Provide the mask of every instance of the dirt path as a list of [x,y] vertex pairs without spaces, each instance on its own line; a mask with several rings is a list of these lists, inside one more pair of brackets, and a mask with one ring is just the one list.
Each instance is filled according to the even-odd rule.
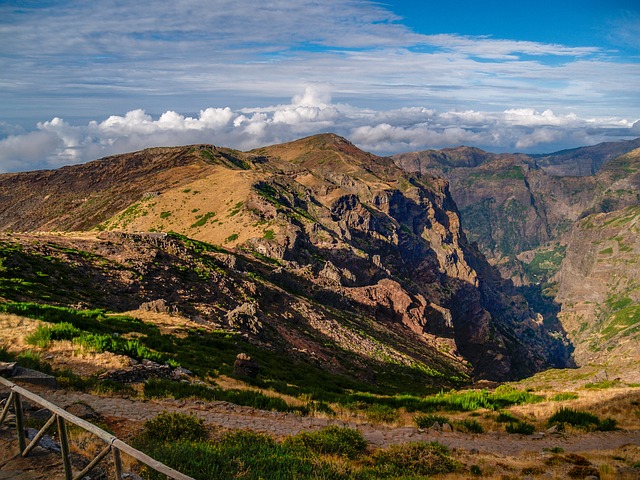
[[362,423],[357,424],[324,418],[304,417],[294,414],[275,412],[267,412],[222,402],[159,400],[144,401],[121,398],[107,398],[74,391],[48,390],[34,386],[28,388],[59,406],[66,407],[77,402],[84,402],[110,421],[123,425],[123,431],[115,434],[122,436],[131,431],[132,422],[142,422],[152,418],[163,411],[188,413],[202,418],[206,424],[232,429],[247,429],[279,436],[295,434],[305,430],[314,430],[332,424],[357,428],[372,446],[383,447],[393,444],[416,441],[437,441],[449,447],[510,456],[528,452],[541,452],[543,448],[561,447],[566,452],[584,452],[614,449],[627,444],[640,445],[640,431],[595,432],[569,435],[559,434],[514,435],[501,432],[492,432],[481,434],[467,434],[456,432],[443,432],[428,430],[420,430],[414,427],[392,427]]

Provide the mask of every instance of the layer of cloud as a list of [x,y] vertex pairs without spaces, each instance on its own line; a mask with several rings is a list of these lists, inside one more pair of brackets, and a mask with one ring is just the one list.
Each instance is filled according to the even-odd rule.
[[168,111],[155,118],[139,108],[121,116],[113,115],[102,121],[91,121],[83,125],[74,125],[60,118],[38,123],[35,131],[10,134],[0,141],[0,171],[15,171],[57,167],[148,147],[208,143],[245,150],[329,131],[343,135],[365,150],[383,154],[468,144],[496,151],[547,151],[574,146],[591,144],[615,137],[629,137],[640,135],[640,122],[635,119],[601,117],[583,118],[573,113],[557,114],[550,110],[538,111],[529,108],[509,109],[499,112],[467,111],[442,111],[421,107],[408,107],[386,110],[372,110],[332,101],[328,88],[310,86],[300,95],[295,95],[289,104],[233,110],[228,107],[202,109],[197,116],[186,116],[174,111]]
[[[636,86],[640,71],[636,57],[595,46],[572,46],[478,36],[446,34],[426,35],[411,30],[382,3],[364,0],[301,0],[294,2],[275,0],[261,4],[248,0],[159,0],[151,7],[141,2],[68,0],[63,2],[0,3],[0,118],[36,121],[46,118],[81,115],[96,118],[110,112],[126,112],[138,107],[150,111],[196,111],[203,105],[227,105],[237,110],[248,104],[268,105],[284,101],[303,84],[327,84],[340,102],[379,109],[410,107],[420,103],[439,110],[505,110],[513,107],[560,111],[572,108],[582,116],[635,115],[640,109]],[[637,30],[635,17],[630,17],[619,31],[630,39]]]

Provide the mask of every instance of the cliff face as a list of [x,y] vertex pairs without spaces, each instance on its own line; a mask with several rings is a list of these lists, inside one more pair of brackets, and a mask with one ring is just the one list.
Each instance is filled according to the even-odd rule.
[[[536,159],[520,155],[496,155],[465,147],[400,155],[393,158],[404,170],[437,173],[450,179],[452,196],[460,208],[464,227],[469,231],[469,237],[503,274],[511,279],[543,315],[548,325],[557,324],[568,333],[575,347],[574,360],[579,365],[595,362],[608,365],[620,375],[636,378],[638,354],[637,349],[637,281],[639,277],[637,251],[637,209],[640,202],[640,149],[631,150],[640,140],[571,150]],[[583,176],[559,176],[554,173],[576,173]]]
[[[330,367],[331,349],[323,346],[328,339],[341,349],[358,353],[361,365],[385,355],[442,375],[464,376],[470,361],[477,376],[498,379],[516,378],[550,366],[564,366],[568,355],[559,335],[548,331],[523,298],[515,294],[465,237],[446,182],[433,176],[406,175],[390,160],[360,151],[346,140],[333,135],[323,135],[243,153],[206,146],[147,151],[67,169],[62,176],[51,171],[0,177],[0,202],[11,191],[20,192],[15,201],[21,207],[0,217],[3,228],[17,230],[91,228],[106,231],[171,231],[223,246],[228,266],[246,281],[232,285],[220,277],[191,300],[184,279],[174,302],[191,315],[241,331],[263,345],[307,346]],[[108,171],[110,164],[128,166],[130,175],[138,181],[133,189],[124,176],[116,182],[104,182],[99,172]],[[118,198],[118,211],[108,203],[93,211],[91,198]],[[155,284],[166,285],[169,280],[161,276],[130,302],[142,301]],[[250,295],[252,307],[234,304],[233,297]],[[81,187],[78,178],[90,178],[87,188]],[[360,349],[368,344],[366,355]]]
[[[471,240],[477,242],[481,251],[518,285],[537,280],[523,270],[523,264],[514,260],[517,256],[551,242],[558,242],[578,219],[591,213],[611,211],[640,202],[633,163],[638,151],[623,150],[634,146],[635,142],[621,142],[574,150],[572,154],[595,161],[602,169],[597,175],[581,176],[559,176],[550,174],[550,169],[539,166],[540,159],[514,154],[493,154],[466,147],[398,155],[393,159],[404,170],[442,175],[450,181],[452,195],[461,212],[464,226]],[[620,150],[627,151],[625,155],[606,161],[612,154]]]
[[560,318],[575,346],[575,360],[580,365],[595,363],[607,365],[614,376],[623,376],[633,383],[640,380],[640,290],[640,205],[612,212],[591,215],[576,223],[569,236],[566,254],[559,276],[557,301],[562,304]]

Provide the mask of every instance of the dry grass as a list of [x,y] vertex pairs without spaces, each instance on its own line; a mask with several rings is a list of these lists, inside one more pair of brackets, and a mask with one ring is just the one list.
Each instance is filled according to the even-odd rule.
[[[251,185],[268,175],[252,171],[232,170],[219,165],[211,168],[211,174],[186,185],[164,191],[161,195],[139,202],[138,213],[130,218],[118,221],[121,214],[117,214],[107,222],[107,228],[131,232],[138,231],[168,231],[172,230],[198,240],[231,248],[251,238],[262,238],[266,229],[278,230],[277,226],[268,224],[256,225],[256,219],[246,207],[251,193]],[[203,216],[215,212],[215,216],[209,217],[203,226],[194,226]],[[231,240],[228,238],[235,233],[238,237]]]
[[[613,388],[602,390],[591,390],[583,389],[575,392],[579,395],[578,399],[559,402],[548,401],[535,404],[528,404],[512,407],[509,411],[519,416],[525,417],[530,421],[542,427],[547,419],[562,407],[567,407],[588,412],[596,415],[602,419],[610,417],[616,420],[619,428],[634,430],[640,429],[640,417],[635,412],[640,411],[640,388],[623,387],[625,388]],[[555,392],[537,392],[548,397],[553,396]]]
[[9,314],[0,314],[0,345],[4,346],[10,353],[16,356],[25,351],[31,350],[41,354],[42,358],[56,370],[63,370],[68,369],[78,375],[86,377],[103,372],[121,369],[131,365],[128,357],[107,352],[101,353],[90,352],[69,341],[54,341],[51,346],[45,349],[26,344],[25,337],[36,329],[38,325],[48,323]]
[[497,454],[473,453],[457,450],[452,451],[453,456],[468,467],[475,465],[481,469],[482,476],[475,477],[468,471],[449,474],[437,477],[446,480],[467,480],[471,478],[479,478],[495,480],[513,480],[525,478],[541,478],[563,480],[570,478],[569,473],[575,466],[575,462],[585,461],[598,471],[601,480],[634,480],[638,478],[638,469],[634,469],[633,465],[640,461],[640,446],[634,445],[627,445],[616,449],[574,454],[543,452],[526,452],[516,457]]

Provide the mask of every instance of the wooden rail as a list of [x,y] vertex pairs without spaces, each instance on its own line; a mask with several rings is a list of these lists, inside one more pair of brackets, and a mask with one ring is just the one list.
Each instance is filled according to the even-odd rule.
[[[13,404],[16,420],[16,426],[20,451],[19,455],[26,457],[29,453],[40,441],[50,427],[57,422],[66,480],[78,480],[82,478],[110,453],[114,461],[116,480],[124,480],[120,453],[123,452],[171,479],[180,480],[194,480],[194,479],[175,470],[152,458],[118,439],[114,436],[87,421],[77,417],[39,396],[11,382],[0,376],[0,383],[10,389],[10,394],[0,416],[0,426],[4,421]],[[106,444],[104,448],[82,471],[73,476],[70,458],[69,445],[66,428],[66,422],[71,423],[93,434],[103,440]],[[52,415],[27,446],[26,442],[22,401],[23,397],[28,399],[50,411]]]

